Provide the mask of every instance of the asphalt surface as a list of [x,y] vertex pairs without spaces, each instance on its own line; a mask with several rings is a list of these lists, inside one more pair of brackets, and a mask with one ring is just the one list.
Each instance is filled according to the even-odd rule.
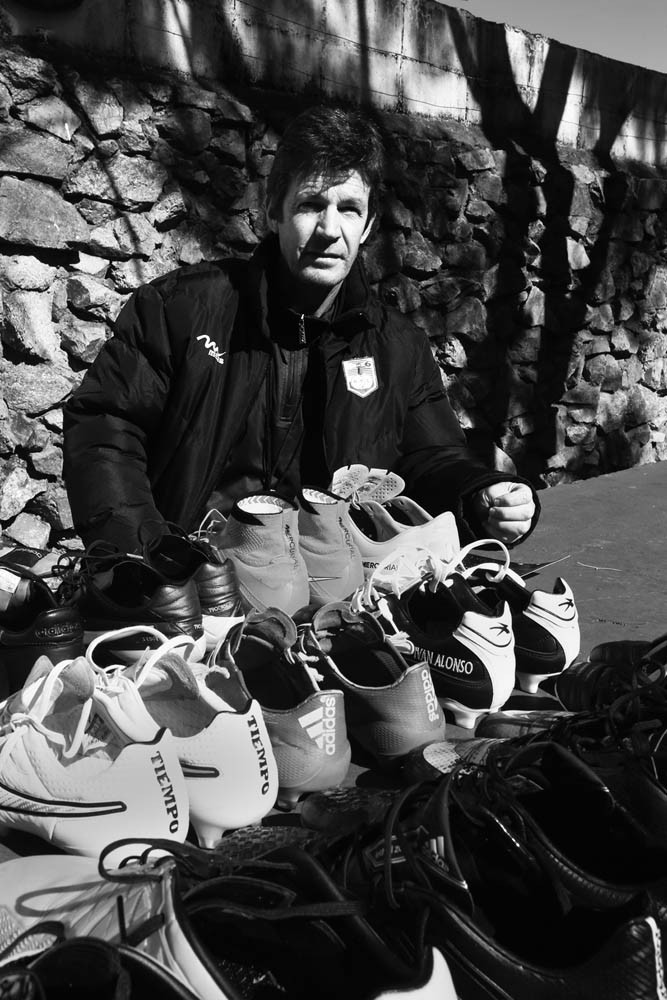
[[573,484],[561,485],[539,492],[543,513],[533,534],[512,551],[512,566],[524,575],[534,566],[552,562],[527,579],[529,588],[550,590],[557,577],[563,577],[572,589],[579,614],[582,657],[598,642],[621,639],[651,639],[667,631],[667,466],[667,462],[647,465]]

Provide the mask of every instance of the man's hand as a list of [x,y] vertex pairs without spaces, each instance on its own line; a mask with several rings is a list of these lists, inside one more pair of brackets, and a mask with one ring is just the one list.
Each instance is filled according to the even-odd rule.
[[489,536],[509,544],[516,542],[529,530],[535,511],[535,505],[530,489],[525,484],[510,482],[500,482],[487,487],[474,494],[472,500],[477,515]]

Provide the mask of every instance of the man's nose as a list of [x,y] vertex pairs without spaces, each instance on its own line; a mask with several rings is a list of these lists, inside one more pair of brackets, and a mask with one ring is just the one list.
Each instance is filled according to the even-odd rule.
[[321,235],[331,240],[337,239],[340,234],[340,217],[336,206],[331,205],[321,211],[318,222],[318,228]]

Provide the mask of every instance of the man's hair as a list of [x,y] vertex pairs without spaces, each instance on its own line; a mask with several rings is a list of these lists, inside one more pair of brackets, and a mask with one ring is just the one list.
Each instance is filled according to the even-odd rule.
[[291,184],[296,178],[302,179],[308,176],[320,176],[334,184],[345,180],[353,171],[357,171],[369,188],[369,218],[376,214],[384,177],[385,153],[382,138],[376,126],[360,112],[322,106],[317,106],[302,112],[288,125],[279,143],[267,184],[267,210],[270,217],[280,221],[284,199]]

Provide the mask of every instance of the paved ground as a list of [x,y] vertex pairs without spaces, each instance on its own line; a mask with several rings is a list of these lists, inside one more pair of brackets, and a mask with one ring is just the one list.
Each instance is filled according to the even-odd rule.
[[666,462],[639,467],[574,484],[563,485],[540,491],[543,514],[533,535],[512,551],[513,566],[523,567],[558,560],[555,564],[542,570],[528,581],[530,587],[550,590],[557,576],[562,576],[572,588],[579,613],[583,655],[597,642],[616,639],[650,639],[667,631],[667,468]]

